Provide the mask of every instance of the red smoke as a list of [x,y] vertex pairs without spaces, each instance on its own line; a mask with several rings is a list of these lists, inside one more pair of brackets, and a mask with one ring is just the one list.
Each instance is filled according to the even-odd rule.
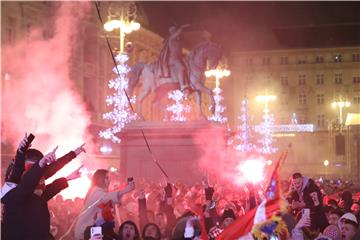
[[199,170],[204,175],[207,173],[210,177],[210,182],[217,182],[231,184],[235,187],[243,185],[247,183],[258,183],[265,179],[266,177],[265,167],[266,163],[265,159],[261,156],[254,154],[238,154],[233,148],[227,144],[230,136],[223,127],[209,127],[207,129],[197,132],[194,139],[197,146],[199,146],[200,155],[199,162]]
[[[41,28],[32,30],[29,36],[22,39],[13,46],[6,46],[4,50],[4,71],[10,76],[9,80],[5,80],[6,87],[2,99],[2,135],[3,141],[11,143],[16,147],[26,132],[32,132],[36,137],[32,145],[45,153],[59,145],[57,153],[58,158],[65,153],[78,147],[85,141],[88,154],[92,149],[91,137],[87,131],[90,121],[90,115],[86,111],[80,95],[74,89],[74,83],[70,79],[70,58],[77,41],[81,22],[90,9],[90,2],[62,2],[58,8],[54,17],[54,36],[44,41]],[[79,165],[79,161],[86,155],[82,155],[73,164],[73,168]]]

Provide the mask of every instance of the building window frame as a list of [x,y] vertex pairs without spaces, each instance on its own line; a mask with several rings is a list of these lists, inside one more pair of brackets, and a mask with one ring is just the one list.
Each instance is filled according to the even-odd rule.
[[343,78],[342,77],[342,73],[335,73],[334,76],[334,83],[338,85],[342,84]]
[[317,104],[319,105],[323,105],[324,104],[324,100],[325,98],[324,94],[317,94]]
[[353,99],[353,104],[360,104],[360,96],[354,96]]
[[321,128],[325,127],[325,122],[326,124],[325,118],[325,114],[318,114],[317,117],[317,126]]
[[298,82],[300,86],[302,85],[306,85],[306,74],[299,74],[298,77]]
[[353,84],[360,84],[360,75],[356,75],[358,76],[353,76]]
[[324,85],[324,74],[316,74],[316,85]]
[[304,93],[300,93],[298,97],[299,106],[300,105],[306,105],[307,103],[306,94]]
[[280,64],[283,65],[287,65],[288,63],[288,57],[286,56],[281,56],[280,59]]
[[318,63],[324,63],[324,57],[321,55],[317,55],[315,59],[315,62]]
[[353,53],[352,56],[352,61],[355,62],[360,62],[360,53]]

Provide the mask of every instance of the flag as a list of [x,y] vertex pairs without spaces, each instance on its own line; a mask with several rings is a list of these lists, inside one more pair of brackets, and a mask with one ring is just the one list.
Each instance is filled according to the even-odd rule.
[[250,233],[254,225],[265,221],[271,218],[273,214],[277,213],[281,208],[280,193],[280,189],[279,176],[278,171],[281,164],[285,159],[287,155],[287,152],[283,152],[280,156],[274,169],[265,193],[265,199],[256,207],[240,218],[234,221],[231,225],[227,227],[217,239],[218,240],[228,240],[239,239],[243,240],[248,239],[253,239]]

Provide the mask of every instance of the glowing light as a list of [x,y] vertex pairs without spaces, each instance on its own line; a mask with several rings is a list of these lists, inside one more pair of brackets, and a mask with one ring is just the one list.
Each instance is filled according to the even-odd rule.
[[263,95],[261,96],[257,96],[256,99],[258,101],[265,101],[269,102],[267,101],[272,101],[276,100],[276,96],[272,95]]
[[[230,76],[231,72],[229,70],[225,69],[218,69],[220,68],[216,69],[209,70],[205,72],[205,76],[208,77],[215,76],[216,80],[216,84],[214,89],[213,89],[215,105],[214,113],[212,116],[208,117],[208,120],[221,123],[226,123],[227,121],[227,117],[222,116],[222,114],[225,110],[227,108],[223,106],[221,102],[225,99],[221,96],[222,89],[220,87],[220,80],[221,78]],[[209,107],[209,110],[213,110],[210,108],[213,106]]]
[[[208,120],[221,123],[226,123],[228,119],[224,116],[222,116],[222,113],[225,111],[226,107],[222,105],[221,101],[222,102],[224,98],[221,95],[222,90],[220,88],[216,88],[212,91],[214,92],[215,108],[214,114],[212,116],[208,117]],[[211,110],[211,107],[209,107],[209,110]]]
[[238,165],[236,168],[238,171],[239,175],[236,181],[239,184],[246,182],[258,183],[264,180],[264,173],[265,161],[262,159],[248,159],[250,160],[246,160]]
[[298,124],[298,122],[297,118],[296,113],[292,113],[291,116],[291,124],[294,124],[292,125],[297,124]]
[[274,116],[275,115],[271,114],[269,110],[265,108],[263,112],[263,121],[256,130],[261,135],[261,139],[258,140],[258,143],[260,143],[260,147],[257,147],[257,151],[262,154],[271,154],[277,152],[277,148],[276,148],[272,146],[273,142],[272,133],[271,127],[272,128],[274,124]]
[[328,160],[324,160],[323,164],[324,164],[325,167],[329,166],[330,162]]
[[[270,130],[273,132],[285,133],[288,132],[314,132],[315,128],[316,127],[312,124],[289,124],[287,125],[276,125],[270,126]],[[261,127],[262,127],[261,125],[257,125],[256,127],[255,125],[255,131],[260,131]]]
[[191,106],[184,103],[184,95],[182,91],[178,90],[175,90],[168,93],[168,98],[175,101],[175,103],[173,104],[167,105],[166,110],[172,113],[171,118],[170,116],[170,121],[181,122],[183,122],[187,120],[185,115],[183,115],[183,113],[192,111],[191,110]]
[[272,165],[272,160],[267,160],[267,164],[268,166]]
[[132,21],[131,22],[127,22],[120,20],[108,20],[104,25],[104,29],[109,32],[114,30],[115,29],[119,28],[120,30],[125,32],[127,34],[137,30],[141,27],[140,23]]
[[[103,119],[111,121],[114,127],[109,128],[104,131],[100,131],[99,136],[105,139],[111,139],[115,143],[120,143],[121,139],[115,135],[120,132],[121,132],[124,127],[133,120],[137,119],[137,115],[131,111],[129,104],[128,99],[125,93],[128,87],[128,81],[127,74],[130,70],[127,64],[128,56],[125,54],[118,54],[115,58],[119,64],[112,70],[116,74],[121,74],[112,80],[110,80],[108,85],[110,89],[114,89],[116,93],[106,98],[107,105],[114,105],[113,111],[108,112],[103,115]],[[130,99],[130,103],[135,103],[136,99],[135,96]]]
[[210,69],[212,70],[205,71],[205,76],[208,77],[214,76],[218,78],[221,78],[230,76],[231,73],[230,70],[224,69]]
[[118,169],[114,167],[111,167],[110,170],[111,172],[115,172],[119,170]]
[[240,125],[238,128],[239,132],[235,135],[235,139],[237,139],[241,142],[234,148],[238,151],[243,152],[248,152],[252,151],[255,147],[250,141],[251,135],[251,131],[250,120],[248,112],[248,101],[246,97],[241,103],[242,104],[241,109],[241,114],[238,118],[240,121]]
[[[77,197],[84,198],[91,184],[91,181],[88,175],[89,171],[85,168],[81,173],[81,177],[77,179],[69,181],[68,180],[69,187],[63,190],[59,193],[64,199],[73,199]],[[46,184],[48,184],[52,182],[56,179],[60,177],[66,177],[75,170],[80,167],[80,163],[78,162],[71,162],[63,168],[52,177],[46,180]]]
[[107,154],[112,152],[112,148],[109,146],[103,145],[102,147],[101,145],[100,152],[106,154]]

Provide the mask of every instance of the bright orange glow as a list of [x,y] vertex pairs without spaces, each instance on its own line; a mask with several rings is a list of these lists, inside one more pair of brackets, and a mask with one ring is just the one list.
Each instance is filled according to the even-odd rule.
[[[86,169],[85,171],[81,171],[82,173],[81,177],[77,179],[69,181],[69,187],[60,192],[59,194],[63,196],[64,199],[73,199],[77,197],[84,198],[85,198],[87,192],[91,184],[91,180],[90,179],[86,173]],[[52,177],[47,180],[45,184],[49,184],[52,182],[56,179],[62,177],[67,177],[67,176],[78,168],[79,168],[81,164],[79,160],[74,159],[73,162],[72,162],[67,165]]]
[[238,164],[236,168],[238,172],[238,175],[236,180],[235,180],[237,184],[241,184],[245,182],[258,183],[264,180],[264,168],[266,164],[266,161],[262,158],[256,158],[258,159],[253,158],[255,159],[251,159],[245,160],[245,161]]

